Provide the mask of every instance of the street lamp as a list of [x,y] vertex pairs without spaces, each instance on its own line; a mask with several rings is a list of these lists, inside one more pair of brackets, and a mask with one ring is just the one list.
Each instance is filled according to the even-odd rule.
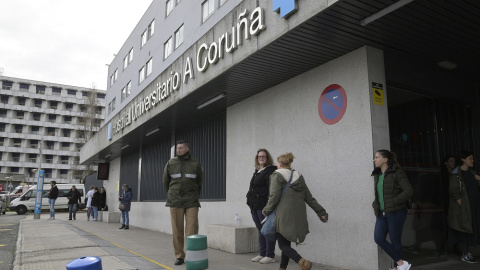
[[11,178],[11,177],[8,176],[6,177],[5,178],[7,185],[7,200],[6,204],[9,205],[10,201],[11,183],[9,182]]
[[33,169],[30,171],[34,174],[33,175],[32,185],[34,185],[35,181],[35,177],[37,170],[38,169]]

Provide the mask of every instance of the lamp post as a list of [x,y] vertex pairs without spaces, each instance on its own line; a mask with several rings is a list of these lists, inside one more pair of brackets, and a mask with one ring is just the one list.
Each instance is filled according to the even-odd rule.
[[10,199],[11,186],[10,179],[12,179],[9,176],[5,177],[5,178],[7,185],[7,200],[6,205],[9,205]]
[[33,174],[32,185],[36,184],[35,183],[35,177],[37,170],[38,169],[32,169],[31,171]]

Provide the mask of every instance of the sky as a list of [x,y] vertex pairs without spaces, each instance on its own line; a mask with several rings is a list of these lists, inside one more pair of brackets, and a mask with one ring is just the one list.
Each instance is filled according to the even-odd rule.
[[0,74],[3,69],[3,76],[28,79],[90,88],[94,85],[97,89],[106,90],[109,64],[133,30],[151,3],[158,0],[10,0],[0,0]]

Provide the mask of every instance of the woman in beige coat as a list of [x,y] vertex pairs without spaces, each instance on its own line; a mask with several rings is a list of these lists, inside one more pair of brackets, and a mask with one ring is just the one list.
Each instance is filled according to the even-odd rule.
[[[304,242],[306,236],[309,232],[306,210],[306,203],[312,208],[323,223],[328,222],[328,215],[326,211],[313,197],[302,175],[296,171],[291,169],[291,164],[294,158],[292,153],[281,154],[277,159],[278,163],[278,169],[270,176],[270,193],[268,202],[263,211],[263,215],[269,215],[277,206],[276,223],[276,227],[278,244],[282,252],[280,270],[286,270],[290,258],[298,263],[302,270],[309,270],[312,266],[311,262],[301,257],[291,246],[291,242],[300,243]],[[281,197],[282,191],[289,181],[292,176],[292,181],[285,194]]]

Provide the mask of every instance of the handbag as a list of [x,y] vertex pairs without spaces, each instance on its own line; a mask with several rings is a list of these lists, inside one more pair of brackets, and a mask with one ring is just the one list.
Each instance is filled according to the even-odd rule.
[[[277,240],[275,223],[276,221],[276,215],[278,203],[277,205],[273,211],[267,216],[265,218],[262,222],[263,225],[261,230],[261,234],[267,239],[272,241],[276,241]],[[293,169],[289,180],[287,184],[284,188],[282,192],[281,197],[285,194],[292,180],[294,170]]]
[[127,205],[124,203],[120,202],[119,205],[119,210],[121,211],[125,211],[127,209]]

